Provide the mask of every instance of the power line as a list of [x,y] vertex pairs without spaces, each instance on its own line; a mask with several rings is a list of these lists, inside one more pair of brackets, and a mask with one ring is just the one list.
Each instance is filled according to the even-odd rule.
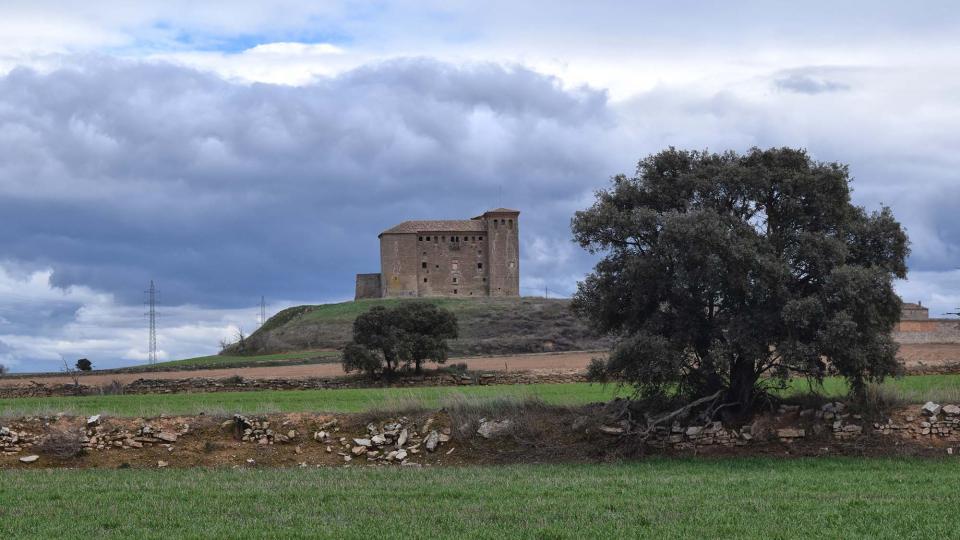
[[148,307],[147,315],[149,320],[149,325],[148,364],[155,364],[157,361],[157,356],[156,307],[158,300],[158,291],[153,280],[150,279],[149,288],[145,293],[147,297],[145,302]]

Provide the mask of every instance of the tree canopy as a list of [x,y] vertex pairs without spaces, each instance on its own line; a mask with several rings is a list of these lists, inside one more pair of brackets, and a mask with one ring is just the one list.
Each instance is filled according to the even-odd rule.
[[88,371],[92,370],[92,363],[89,359],[84,358],[77,360],[75,366],[77,370],[84,371]]
[[423,362],[445,363],[448,355],[447,339],[458,337],[458,326],[456,317],[452,312],[428,302],[405,301],[393,308],[376,306],[356,318],[353,327],[353,340],[344,348],[343,365],[347,372],[362,371],[372,375],[382,373],[391,374],[401,367],[408,368],[412,366],[417,373],[421,372]]
[[594,206],[576,213],[571,223],[576,242],[591,252],[605,255],[579,286],[572,307],[601,330],[620,338],[606,361],[604,376],[632,383],[642,397],[658,397],[677,392],[690,399],[723,392],[725,402],[747,410],[766,387],[798,374],[820,381],[831,372],[844,376],[856,391],[897,371],[897,347],[890,334],[900,315],[901,303],[893,288],[893,279],[906,277],[907,237],[887,207],[872,213],[852,204],[849,171],[844,164],[815,162],[802,150],[784,148],[723,154],[669,149],[640,161],[635,177],[615,176],[610,187],[597,192]]

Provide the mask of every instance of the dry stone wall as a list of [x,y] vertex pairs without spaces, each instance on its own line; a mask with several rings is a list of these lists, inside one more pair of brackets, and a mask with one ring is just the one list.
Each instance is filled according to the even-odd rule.
[[[576,370],[550,372],[498,372],[460,375],[442,374],[399,378],[392,381],[381,381],[357,377],[287,379],[249,379],[241,377],[218,378],[150,379],[139,379],[122,387],[125,394],[163,394],[205,392],[222,392],[272,390],[305,390],[328,389],[473,385],[487,385],[586,382],[585,374]],[[34,382],[25,385],[0,387],[0,398],[93,395],[101,393],[101,388],[83,385],[78,389],[71,384],[45,384]]]

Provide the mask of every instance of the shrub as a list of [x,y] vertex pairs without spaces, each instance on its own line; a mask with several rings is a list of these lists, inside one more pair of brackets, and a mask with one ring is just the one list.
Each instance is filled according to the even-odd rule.
[[593,357],[589,363],[587,369],[587,380],[591,382],[605,383],[608,382],[608,373],[606,361],[604,359]]
[[113,380],[108,384],[99,386],[99,393],[102,395],[123,395],[125,392],[125,385],[117,380]]
[[365,346],[351,342],[344,347],[342,355],[342,365],[345,372],[350,373],[356,371],[366,374],[370,376],[375,376],[382,371],[384,363],[381,357],[376,353]]
[[70,431],[55,431],[49,435],[39,444],[38,449],[44,454],[60,459],[68,459],[80,456],[85,452],[82,442],[82,436],[78,433]]

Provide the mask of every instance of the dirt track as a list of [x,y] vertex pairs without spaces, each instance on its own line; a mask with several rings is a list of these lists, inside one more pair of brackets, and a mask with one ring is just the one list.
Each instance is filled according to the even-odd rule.
[[[293,379],[315,377],[333,377],[345,375],[339,363],[281,366],[250,367],[160,372],[120,373],[83,375],[82,382],[88,385],[107,384],[115,380],[125,384],[138,379],[179,379],[196,377],[220,378],[238,375],[248,378],[280,378]],[[591,359],[604,353],[596,352],[567,352],[502,356],[470,357],[450,359],[451,363],[467,363],[470,370],[493,371],[547,371],[585,369]],[[960,344],[902,344],[900,354],[908,368],[919,365],[934,366],[960,362]],[[35,377],[45,383],[68,383],[72,380],[62,375]],[[0,379],[0,386],[5,386],[25,384],[32,379],[16,378]]]
[[[179,379],[195,377],[218,378],[239,375],[248,378],[286,378],[293,379],[313,377],[333,377],[345,375],[339,363],[330,364],[317,364],[195,370],[183,371],[98,374],[85,375],[81,377],[82,383],[88,385],[109,384],[113,379],[125,384],[138,379]],[[450,363],[467,363],[470,370],[497,371],[547,371],[577,369],[584,369],[592,358],[601,354],[594,352],[570,352],[488,357],[472,357],[451,359]],[[61,375],[35,377],[47,384],[72,382],[71,378]],[[25,384],[32,379],[11,378],[0,380],[0,385],[14,385]]]

